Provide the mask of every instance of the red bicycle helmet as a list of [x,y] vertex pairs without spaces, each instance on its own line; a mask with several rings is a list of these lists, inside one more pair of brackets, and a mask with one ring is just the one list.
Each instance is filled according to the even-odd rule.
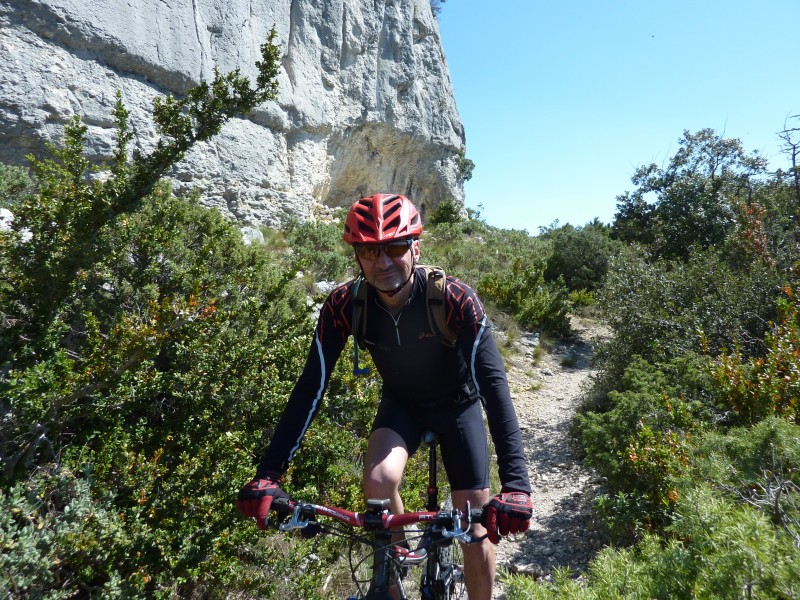
[[389,241],[411,237],[418,237],[423,231],[421,218],[416,208],[407,198],[401,195],[389,194],[374,194],[376,195],[357,200],[352,206],[347,216],[344,229],[343,238],[348,244],[371,243],[384,243]]

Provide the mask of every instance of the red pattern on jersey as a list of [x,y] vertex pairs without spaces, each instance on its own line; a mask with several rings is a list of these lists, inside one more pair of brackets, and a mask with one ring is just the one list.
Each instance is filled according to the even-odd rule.
[[[320,339],[328,339],[327,335],[333,335],[337,330],[342,341],[345,341],[351,330],[351,324],[352,310],[350,301],[352,296],[350,284],[343,284],[332,291],[328,298],[323,305],[320,312],[319,327],[319,331]],[[335,330],[330,332],[324,330],[328,324]]]
[[477,335],[485,314],[484,308],[476,296],[473,290],[456,278],[448,277],[446,299],[446,323],[458,335],[464,325],[471,326],[472,330],[471,334],[473,337]]

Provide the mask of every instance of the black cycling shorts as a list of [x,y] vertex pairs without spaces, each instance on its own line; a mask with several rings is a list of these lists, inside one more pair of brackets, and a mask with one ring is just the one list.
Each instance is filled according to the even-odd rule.
[[372,429],[385,428],[393,430],[404,440],[409,456],[413,455],[420,446],[422,432],[428,430],[435,432],[439,438],[441,457],[452,490],[472,490],[489,488],[489,470],[488,443],[481,402],[475,401],[469,404],[431,409],[417,409],[412,413],[408,406],[385,396],[379,405]]

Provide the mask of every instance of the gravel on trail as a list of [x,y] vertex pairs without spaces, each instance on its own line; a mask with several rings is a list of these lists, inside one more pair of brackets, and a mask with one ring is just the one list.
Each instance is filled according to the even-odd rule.
[[520,423],[532,487],[534,517],[528,532],[503,540],[497,547],[498,576],[495,583],[493,598],[504,599],[503,573],[515,573],[549,581],[556,567],[568,567],[579,577],[596,553],[606,542],[602,528],[592,508],[593,500],[604,491],[602,479],[581,461],[579,453],[570,434],[573,418],[582,401],[594,370],[592,364],[593,346],[608,333],[602,327],[589,321],[573,318],[573,335],[567,340],[558,341],[550,351],[535,351],[540,342],[537,334],[524,334],[506,357],[509,385]]

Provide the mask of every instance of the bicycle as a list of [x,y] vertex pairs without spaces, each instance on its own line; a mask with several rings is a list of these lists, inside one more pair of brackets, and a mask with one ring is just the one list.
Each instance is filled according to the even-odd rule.
[[[301,530],[303,537],[312,537],[321,533],[341,536],[350,539],[350,571],[357,590],[348,600],[395,600],[389,589],[394,586],[400,600],[407,600],[407,578],[411,568],[425,564],[419,580],[418,594],[422,600],[452,600],[464,596],[464,577],[460,546],[455,541],[466,543],[481,541],[470,534],[472,522],[484,523],[484,509],[473,509],[468,505],[463,513],[447,500],[441,510],[438,503],[437,466],[437,449],[438,441],[432,432],[424,432],[423,441],[429,448],[429,478],[425,511],[391,514],[388,499],[368,499],[366,512],[360,513],[340,508],[283,499],[274,499],[271,510],[285,517],[291,513],[290,519],[277,526],[282,531]],[[419,542],[410,554],[398,553],[397,546],[392,543],[392,532],[418,524],[424,525],[421,532],[406,534],[407,542]],[[371,549],[361,557],[358,550],[364,546]],[[356,528],[364,528],[365,535],[357,534]],[[316,520],[319,516],[328,518],[323,522]]]

